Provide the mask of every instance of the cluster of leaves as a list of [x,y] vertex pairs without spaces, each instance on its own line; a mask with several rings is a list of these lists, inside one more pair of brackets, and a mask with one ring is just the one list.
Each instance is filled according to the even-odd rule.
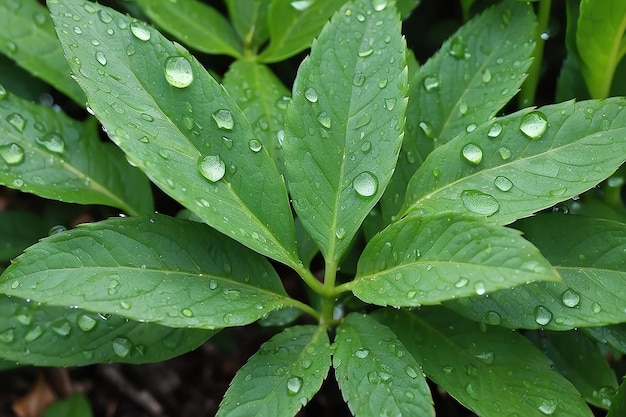
[[[63,366],[113,361],[139,363],[162,360],[192,350],[222,329],[257,322],[284,327],[254,354],[233,380],[217,415],[293,416],[320,388],[332,365],[341,393],[355,416],[435,415],[426,377],[480,416],[522,415],[592,416],[587,402],[617,417],[626,403],[607,356],[626,352],[624,296],[626,245],[626,212],[620,197],[626,153],[626,98],[608,97],[624,48],[623,1],[568,1],[568,55],[557,90],[561,96],[596,99],[528,108],[497,117],[521,88],[523,100],[532,103],[549,6],[505,0],[470,19],[421,67],[401,36],[401,18],[411,14],[417,2],[388,0],[224,1],[230,19],[200,1],[159,2],[139,0],[128,7],[198,53],[231,55],[234,59],[220,84],[187,49],[136,18],[85,0],[48,0],[48,10],[34,1],[0,0],[0,50],[32,74],[44,80],[94,116],[78,122],[57,109],[28,101],[0,86],[0,182],[8,187],[59,201],[115,207],[130,215],[87,224],[46,237],[15,258],[0,278],[0,353],[5,368],[19,364]],[[42,234],[45,222],[31,215],[6,211],[0,220],[7,234],[15,235],[3,254],[7,260]],[[268,67],[311,47],[298,70],[291,92]],[[275,269],[276,262],[292,268],[309,290],[308,301],[288,295]],[[185,207],[176,218],[154,213],[150,182]],[[18,233],[8,228],[17,220],[32,227]],[[99,141],[98,121],[113,143]],[[323,278],[310,266],[323,259]],[[460,2],[469,16],[473,1]]]

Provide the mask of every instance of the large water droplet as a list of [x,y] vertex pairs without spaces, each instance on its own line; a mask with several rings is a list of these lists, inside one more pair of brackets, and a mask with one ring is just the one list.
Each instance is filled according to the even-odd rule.
[[66,336],[70,334],[72,327],[68,320],[62,319],[53,323],[51,327],[54,332],[61,336]]
[[503,127],[501,124],[496,122],[490,128],[487,134],[488,138],[494,138],[498,137],[501,133],[503,129]]
[[474,290],[477,295],[481,295],[485,294],[486,290],[484,283],[481,281],[477,281],[474,285]]
[[78,316],[77,320],[77,324],[80,330],[85,331],[89,331],[93,329],[97,323],[95,319],[85,314],[82,314]]
[[248,144],[249,144],[249,146],[250,150],[256,153],[260,152],[263,146],[261,142],[259,140],[255,139],[251,139]]
[[308,88],[305,92],[305,97],[309,102],[314,103],[318,101],[318,95],[315,89],[311,87],[312,88]]
[[477,190],[464,190],[461,195],[462,200],[465,207],[472,212],[483,215],[488,216],[493,214],[499,210],[499,203],[493,196],[481,192]]
[[426,91],[430,92],[439,88],[440,84],[440,81],[437,75],[430,75],[425,77],[423,81],[423,85]]
[[488,83],[491,81],[492,77],[492,75],[489,69],[486,69],[483,71],[482,78],[483,83]]
[[329,129],[331,128],[331,119],[327,112],[321,112],[318,116],[318,120],[321,125],[326,128]]
[[130,29],[133,35],[138,39],[142,41],[147,41],[151,38],[151,34],[149,29],[144,25],[140,23],[136,22],[131,22],[130,27]]
[[462,36],[455,36],[452,40],[449,51],[448,51],[450,55],[457,59],[462,59],[469,58],[470,54],[466,50],[466,42]]
[[551,415],[556,411],[557,405],[557,401],[555,400],[544,400],[538,408],[538,410],[542,413],[546,415]]
[[571,308],[575,307],[579,304],[580,300],[580,295],[575,291],[571,289],[567,289],[562,293],[561,298],[562,303],[567,307]]
[[538,111],[534,111],[525,115],[522,119],[520,125],[520,129],[525,135],[531,139],[536,140],[542,136],[546,130],[548,125],[547,118],[542,112]]
[[411,366],[406,366],[405,368],[405,372],[409,377],[413,379],[417,378],[419,374],[416,369]]
[[295,0],[297,1],[293,1],[289,4],[296,10],[299,11],[303,11],[307,9],[313,4],[313,0]]
[[549,324],[551,321],[553,317],[552,312],[545,307],[543,306],[539,306],[535,308],[535,319],[536,323],[543,326]]
[[362,359],[366,358],[369,354],[370,353],[368,349],[360,348],[354,353],[355,357]]
[[358,194],[364,197],[369,197],[373,195],[377,192],[378,186],[378,181],[376,177],[371,172],[365,171],[355,177],[353,181],[353,187]]
[[302,378],[298,377],[293,377],[289,379],[288,378],[287,385],[288,394],[293,395],[295,395],[299,393],[302,387],[303,383],[303,382]]
[[490,311],[486,313],[486,315],[485,319],[486,323],[493,325],[500,325],[502,319],[499,313],[498,313],[494,311]]
[[364,83],[366,78],[364,74],[360,71],[357,71],[354,76],[353,80],[353,84],[356,86],[362,86]]
[[24,336],[24,341],[29,343],[39,338],[43,333],[43,328],[40,326],[35,326],[27,332]]
[[64,152],[65,147],[65,143],[61,136],[55,132],[50,132],[35,140],[49,151],[54,153],[61,154]]
[[193,81],[194,77],[191,65],[187,58],[180,56],[172,56],[167,58],[164,69],[166,81],[172,86],[178,88],[184,88],[189,86]]
[[25,153],[22,147],[15,143],[11,143],[0,146],[0,157],[9,165],[15,165],[19,164],[23,161],[25,157]]
[[500,147],[498,150],[499,153],[501,158],[504,160],[508,160],[511,156],[512,154],[510,149],[506,147]]
[[388,111],[392,111],[395,107],[397,100],[394,98],[388,98],[386,99],[385,100],[385,107],[386,107]]
[[7,115],[6,120],[18,131],[22,133],[26,125],[26,120],[18,113],[12,113],[12,114]]
[[26,307],[21,307],[16,310],[15,314],[15,318],[21,323],[25,325],[30,325],[32,321],[32,312]]
[[494,179],[494,185],[500,190],[504,192],[507,192],[511,190],[513,186],[513,183],[507,178],[503,176],[499,176]]
[[95,57],[98,62],[100,65],[105,66],[107,63],[107,59],[104,53],[100,51],[98,51],[95,53]]
[[482,352],[478,354],[475,355],[475,357],[484,363],[489,365],[493,364],[494,360],[495,360],[495,356],[493,351],[489,351],[485,352]]
[[381,11],[385,9],[388,3],[388,0],[372,0],[372,5],[375,11]]
[[434,130],[432,126],[429,122],[425,121],[421,121],[419,124],[420,129],[421,129],[426,136],[426,137],[430,139],[434,139]]
[[115,338],[112,342],[112,348],[114,353],[120,357],[126,357],[129,355],[132,345],[130,341],[126,338],[118,337],[120,338]]
[[469,162],[475,165],[477,165],[482,161],[483,153],[481,148],[476,145],[472,143],[468,143],[463,147],[462,152],[462,156]]
[[227,109],[220,109],[211,114],[216,123],[218,128],[226,130],[232,130],[234,127],[234,120],[231,112]]
[[220,180],[224,177],[226,169],[225,165],[221,158],[217,155],[207,155],[198,159],[198,168],[202,176],[203,176],[212,182],[216,182]]

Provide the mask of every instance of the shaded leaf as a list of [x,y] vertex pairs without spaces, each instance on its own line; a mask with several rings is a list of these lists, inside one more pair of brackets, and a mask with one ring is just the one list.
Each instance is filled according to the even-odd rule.
[[577,327],[591,327],[622,322],[626,320],[624,287],[626,283],[626,271],[624,267],[624,255],[626,251],[626,226],[622,223],[608,220],[560,214],[543,214],[514,224],[524,232],[526,238],[536,245],[557,271],[564,281],[552,283],[539,282],[493,293],[486,297],[469,298],[446,303],[447,307],[473,319],[512,328],[543,328],[555,330],[567,330]]
[[294,326],[287,329],[273,337],[260,348],[237,373],[224,397],[217,415],[230,417],[255,415],[260,416],[294,416],[301,407],[305,405],[320,388],[328,372],[330,365],[330,350],[328,336],[323,326]]
[[299,218],[328,261],[338,261],[347,249],[362,221],[381,195],[393,172],[402,138],[402,129],[406,101],[403,97],[406,89],[405,45],[400,33],[400,20],[391,4],[380,10],[374,10],[369,2],[356,5],[344,6],[324,29],[313,46],[310,57],[302,63],[294,84],[292,101],[288,110],[285,134],[284,152],[290,192]]
[[[225,91],[185,49],[167,40],[152,28],[100,5],[88,3],[85,9],[80,1],[72,0],[50,5],[61,41],[68,54],[71,65],[78,74],[77,80],[87,92],[91,107],[114,141],[127,153],[127,157],[167,193],[216,229],[263,254],[298,268],[293,220],[285,185],[267,151],[261,147],[244,115]],[[64,25],[76,25],[82,28],[82,36],[64,29]],[[100,45],[95,51],[89,39],[97,39]],[[75,43],[81,47],[75,49],[69,46]],[[124,29],[118,27],[121,21]]]
[[621,323],[614,325],[610,325],[599,327],[584,328],[580,330],[600,343],[608,345],[611,348],[619,352],[626,354],[626,323]]
[[93,417],[89,401],[85,394],[78,393],[56,401],[45,410],[43,417]]
[[612,174],[626,159],[626,98],[612,98],[601,101],[568,102],[542,107],[536,110],[528,109],[485,123],[469,133],[465,133],[431,153],[409,183],[402,214],[412,211],[416,213],[438,212],[444,210],[467,211],[486,216],[492,222],[506,224],[584,192]]
[[238,34],[240,39],[242,39],[244,48],[249,48],[256,52],[260,46],[266,42],[269,37],[268,15],[270,6],[273,2],[264,0],[226,0],[226,4],[231,23]]
[[145,322],[153,322],[172,327],[216,328],[242,325],[254,322],[270,311],[280,307],[294,305],[286,293],[277,275],[267,260],[204,225],[160,215],[148,217],[117,218],[78,227],[72,230],[54,235],[27,249],[0,277],[0,292],[52,305],[73,306],[95,312],[114,314]]
[[526,339],[515,332],[495,327],[485,327],[438,307],[430,307],[417,312],[397,311],[384,308],[373,316],[394,331],[410,353],[414,355],[427,377],[476,414],[483,417],[500,417],[511,410],[523,416],[537,416],[548,415],[558,417],[591,416],[593,415],[572,384],[552,369],[552,363]]
[[29,212],[17,210],[5,210],[0,212],[0,261],[7,261],[18,255],[29,246],[33,244],[41,237],[47,234],[48,231],[45,220],[39,215]]
[[620,417],[626,413],[626,384],[623,379],[616,394],[612,399],[612,403],[608,413],[606,417]]
[[142,172],[129,166],[122,153],[109,143],[102,143],[99,139],[95,120],[89,119],[85,122],[79,122],[52,108],[27,101],[11,94],[7,94],[0,99],[0,183],[9,187],[56,200],[86,204],[99,204],[117,207],[132,215],[153,212],[153,201],[149,182]]
[[338,327],[334,345],[333,362],[336,377],[344,399],[355,416],[401,415],[414,416],[434,416],[435,414],[429,389],[421,372],[421,368],[394,333],[387,327],[367,316],[354,313],[347,316]]
[[422,217],[407,217],[391,225],[378,234],[368,243],[359,260],[357,274],[354,280],[345,286],[364,301],[378,305],[407,306],[419,306],[423,304],[437,304],[445,300],[483,294],[537,280],[555,281],[560,279],[548,261],[544,259],[535,247],[520,237],[520,233],[512,229],[489,225],[475,217],[462,214],[441,213]]

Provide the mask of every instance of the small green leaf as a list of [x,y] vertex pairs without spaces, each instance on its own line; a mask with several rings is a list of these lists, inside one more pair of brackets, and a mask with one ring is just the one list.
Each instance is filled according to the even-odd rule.
[[136,320],[176,327],[216,328],[244,325],[255,321],[276,308],[295,305],[287,295],[276,273],[267,260],[205,226],[197,223],[158,215],[147,217],[117,218],[87,225],[49,237],[26,250],[0,277],[0,291],[6,294],[30,299],[51,305],[74,306],[95,312],[118,314]]
[[526,109],[505,117],[497,118],[478,127],[470,133],[464,133],[432,153],[412,178],[408,186],[403,214],[413,211],[417,213],[438,212],[445,210],[468,211],[481,215],[498,224],[506,224],[584,192],[612,174],[626,159],[626,98],[612,98],[601,101],[568,102],[542,107],[536,110]]
[[291,99],[290,92],[274,74],[269,68],[263,65],[247,61],[235,61],[224,76],[223,85],[235,100],[252,126],[255,135],[267,150],[281,172],[284,171],[282,148],[284,137],[284,121],[288,105]]
[[608,409],[618,387],[618,383],[615,374],[603,353],[598,348],[597,344],[590,340],[578,331],[558,332],[545,331],[540,333],[533,333],[529,335],[530,340],[554,362],[556,369],[574,385],[588,403],[600,408]]
[[296,211],[305,228],[319,247],[327,260],[337,262],[345,252],[364,218],[378,200],[390,179],[400,147],[406,102],[404,95],[407,87],[405,57],[405,45],[400,33],[400,22],[391,2],[381,10],[373,9],[369,1],[356,5],[346,5],[334,15],[313,46],[310,56],[301,65],[294,84],[292,101],[287,114],[284,149],[289,187]]
[[[50,5],[60,38],[79,83],[87,92],[91,107],[111,137],[127,154],[128,159],[140,168],[163,190],[217,230],[265,255],[298,268],[293,219],[285,184],[268,152],[254,136],[249,122],[230,96],[183,47],[169,41],[153,29],[124,15],[94,3],[84,8],[81,1],[72,0]],[[75,25],[81,27],[82,35],[66,30],[63,25]],[[95,49],[89,39],[97,39],[100,45]],[[74,50],[73,43],[82,46]],[[115,96],[107,91],[116,91]]]
[[265,43],[269,37],[268,15],[270,6],[273,2],[264,0],[226,0],[226,4],[231,22],[234,28],[243,42],[244,48],[252,49],[256,53],[259,47]]
[[626,414],[626,384],[623,379],[616,394],[612,399],[611,406],[608,413],[606,417],[620,417]]
[[626,271],[624,267],[624,254],[626,250],[626,227],[623,223],[601,219],[555,213],[540,215],[515,224],[555,267],[563,281],[553,283],[539,282],[493,293],[488,297],[470,298],[448,302],[446,306],[472,319],[513,328],[542,328],[556,330],[567,330],[577,327],[589,327],[624,322],[626,318],[624,307],[626,300],[623,289],[626,284]]
[[617,351],[626,354],[626,323],[621,323],[614,325],[610,325],[599,327],[590,327],[581,329],[584,333],[593,338],[597,341],[608,346]]
[[95,120],[89,119],[84,122],[79,122],[52,108],[27,101],[8,93],[0,99],[0,183],[9,187],[57,200],[85,204],[99,204],[117,207],[133,215],[153,211],[152,195],[148,180],[140,171],[131,167],[115,147],[100,141]]
[[282,61],[309,47],[327,21],[341,5],[343,1],[331,0],[302,0],[296,1],[276,0],[271,2],[268,17],[270,36],[270,42],[268,46],[258,57],[261,62],[268,63]]
[[[19,65],[30,73],[50,84],[69,97],[82,107],[87,99],[78,85],[70,76],[69,68],[64,58],[47,9],[35,0],[24,0],[18,1],[0,0],[0,26],[2,30],[0,34],[0,52],[12,58]],[[70,30],[75,30],[73,25]]]
[[294,416],[302,406],[306,405],[311,398],[320,388],[328,372],[330,365],[330,351],[328,335],[325,328],[320,326],[294,326],[286,329],[272,338],[259,349],[237,373],[223,399],[217,416],[244,417],[253,415],[260,416],[279,416],[283,417]]
[[91,417],[93,416],[88,399],[85,394],[78,393],[62,399],[59,399],[46,408],[43,417]]
[[521,416],[589,417],[593,415],[572,384],[552,369],[552,363],[526,339],[517,333],[495,327],[485,327],[439,307],[429,307],[417,312],[398,311],[387,309],[374,313],[375,318],[395,332],[400,340],[423,367],[426,376],[464,405],[481,417],[500,417],[513,410]]
[[582,0],[580,4],[580,13],[577,26],[576,40],[582,65],[582,72],[592,97],[600,99],[608,96],[616,67],[626,52],[626,44],[624,40],[624,34],[626,30],[626,0]]
[[422,374],[421,367],[394,333],[387,327],[365,315],[353,313],[347,316],[338,327],[334,344],[333,363],[335,374],[344,398],[354,416],[435,416],[430,390]]
[[186,45],[196,50],[211,54],[226,54],[239,59],[242,55],[242,46],[239,38],[226,18],[219,12],[209,5],[197,0],[186,0],[178,2],[165,1],[137,0],[144,12],[158,25]]
[[180,355],[194,349],[211,337],[216,331],[201,329],[176,329],[155,324],[130,321],[120,315],[90,312],[78,308],[53,306],[26,301],[17,297],[0,296],[0,357],[19,363],[55,367],[78,366],[106,362],[145,363],[161,361]]
[[462,214],[441,213],[422,217],[407,217],[393,224],[374,237],[367,245],[360,258],[356,278],[346,285],[361,300],[378,305],[407,306],[417,306],[425,304],[437,304],[445,300],[483,294],[537,280],[559,280],[559,276],[534,246],[520,237],[520,233],[512,229],[485,224],[475,217]]

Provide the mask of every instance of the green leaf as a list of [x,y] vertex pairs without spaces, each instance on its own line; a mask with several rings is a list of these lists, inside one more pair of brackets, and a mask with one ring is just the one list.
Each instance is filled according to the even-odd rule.
[[336,377],[344,398],[354,416],[434,416],[435,414],[429,389],[419,365],[395,334],[387,327],[365,315],[353,313],[347,316],[338,327],[334,345],[333,362]]
[[623,416],[626,412],[626,384],[623,379],[616,394],[612,399],[611,406],[608,413],[606,417],[618,417]]
[[27,101],[6,92],[0,99],[0,183],[9,187],[53,199],[84,204],[101,204],[119,208],[132,215],[151,212],[153,208],[151,190],[147,178],[138,170],[131,167],[115,147],[100,141],[95,120],[89,119],[85,122],[79,122],[52,108]]
[[223,399],[216,417],[225,416],[233,417],[240,416],[294,416],[311,398],[320,388],[328,372],[330,365],[330,348],[328,336],[325,328],[320,326],[294,326],[287,329],[273,337],[260,348],[237,373]]
[[215,54],[226,54],[239,59],[242,55],[242,46],[239,38],[226,18],[219,12],[212,7],[200,1],[194,0],[186,0],[178,2],[165,1],[137,0],[143,11],[159,26],[189,47],[204,53]]
[[266,42],[269,37],[268,15],[270,6],[272,2],[264,0],[226,0],[225,2],[228,9],[228,13],[232,24],[239,36],[243,41],[244,48],[251,49],[256,53],[259,47]]
[[374,314],[375,318],[391,328],[406,347],[422,366],[426,376],[465,406],[481,417],[500,417],[513,410],[521,416],[591,417],[592,413],[570,382],[552,369],[552,363],[526,339],[515,332],[495,327],[485,327],[437,307],[430,307],[417,312],[397,311],[385,309]]
[[582,66],[582,72],[592,97],[600,99],[608,96],[616,67],[626,52],[626,47],[624,41],[624,33],[626,29],[626,0],[582,0],[580,4],[580,13],[578,21],[576,39]]
[[270,311],[283,306],[294,306],[295,302],[288,297],[276,273],[267,260],[205,226],[197,223],[158,215],[147,217],[117,218],[87,225],[49,237],[26,250],[0,277],[0,292],[53,305],[74,306],[95,312],[118,314],[136,320],[176,327],[217,328],[242,325],[254,322]]
[[561,332],[546,332],[532,333],[528,336],[543,353],[554,362],[557,370],[573,384],[587,402],[597,407],[607,409],[611,403],[611,399],[618,388],[618,384],[615,373],[596,344],[577,331]]
[[[71,0],[50,5],[60,38],[79,83],[87,92],[91,107],[114,141],[126,152],[129,159],[142,170],[162,189],[214,228],[257,251],[294,267],[298,266],[293,219],[284,181],[266,149],[260,147],[245,116],[225,90],[205,70],[200,63],[179,45],[171,43],[150,27],[99,5]],[[75,25],[81,27],[82,35],[66,30],[63,25]],[[96,39],[101,44],[95,51],[90,39]],[[116,91],[115,96],[106,91]]]
[[306,0],[301,1],[275,0],[271,4],[268,16],[268,22],[270,34],[270,42],[268,46],[259,56],[260,61],[266,63],[276,62],[284,60],[311,46],[311,42],[319,33],[328,20],[344,1],[330,0],[318,0],[314,1]]
[[47,234],[46,222],[37,214],[19,210],[5,210],[0,212],[0,261],[7,261],[18,255],[29,246],[36,242],[41,237]]
[[88,399],[85,394],[77,393],[65,398],[57,400],[45,409],[43,417],[91,417],[93,416]]
[[626,321],[624,307],[626,300],[623,289],[626,284],[626,271],[624,267],[624,254],[626,250],[626,224],[608,220],[560,214],[539,215],[515,224],[555,267],[564,282],[551,283],[539,282],[493,293],[486,297],[478,297],[449,302],[446,306],[472,319],[514,328],[544,328],[554,330],[567,330],[577,327],[590,327],[617,323]]
[[368,9],[370,2],[346,6],[336,13],[312,47],[311,55],[302,63],[294,84],[292,101],[288,109],[285,133],[284,151],[290,192],[299,218],[328,261],[337,262],[346,250],[364,218],[380,197],[391,176],[400,147],[406,102],[404,96],[407,86],[405,59],[405,45],[400,33],[400,20],[391,4],[380,10]]
[[444,300],[483,294],[504,288],[508,288],[535,280],[560,280],[558,275],[535,247],[520,237],[520,233],[512,229],[486,224],[475,217],[463,214],[441,213],[422,217],[407,217],[393,224],[374,237],[367,245],[359,260],[357,274],[354,280],[346,285],[360,300],[378,305],[407,306],[418,306],[424,304],[437,304]]
[[35,0],[23,0],[19,1],[0,0],[0,26],[2,30],[0,34],[0,52],[9,56],[19,65],[30,73],[52,85],[81,106],[84,106],[86,99],[84,93],[70,76],[69,68],[64,58],[47,9]]
[[117,314],[93,313],[79,308],[54,306],[25,301],[17,297],[0,296],[0,357],[19,363],[54,367],[77,366],[107,362],[145,363],[161,361],[180,355],[194,349],[211,337],[216,331],[201,329],[176,329],[155,324],[131,321]]
[[403,214],[413,211],[417,213],[438,212],[445,210],[468,211],[487,216],[490,221],[500,224],[506,224],[584,192],[612,174],[626,159],[626,98],[612,98],[601,101],[568,102],[542,107],[537,110],[528,109],[485,123],[469,133],[464,133],[432,153],[412,178],[408,186]]
[[611,348],[619,352],[626,354],[626,323],[620,323],[618,324],[599,327],[585,328],[581,329],[584,333],[593,338],[600,343],[608,345]]
[[282,142],[284,138],[284,121],[287,107],[290,101],[290,92],[267,66],[247,61],[235,61],[230,67],[223,80],[223,85],[234,99],[253,127],[254,134],[262,143],[267,150],[281,172],[284,172],[284,166],[282,150]]

